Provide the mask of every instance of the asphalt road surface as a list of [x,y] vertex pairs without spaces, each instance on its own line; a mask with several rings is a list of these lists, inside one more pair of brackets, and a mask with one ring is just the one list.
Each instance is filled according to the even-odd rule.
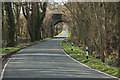
[[[88,68],[81,64],[80,64],[77,62],[68,57],[62,50],[60,46],[60,44],[63,39],[64,38],[55,38],[44,42],[42,42],[39,44],[34,45],[26,48],[18,52],[17,53],[16,55],[12,56],[10,61],[8,63],[6,68],[5,69],[3,77],[6,78],[55,78],[51,80],[58,78],[61,80],[67,80],[67,78],[71,78],[69,80],[73,78],[73,79],[77,80],[77,79],[81,80],[85,80],[86,77],[87,79],[87,80],[91,79],[92,80],[97,80],[97,78],[101,78],[98,80],[116,80],[111,77],[93,70]],[[67,31],[66,31],[59,37],[63,37],[67,36]],[[84,78],[85,79],[80,79],[80,78]],[[38,79],[33,79],[36,80]]]

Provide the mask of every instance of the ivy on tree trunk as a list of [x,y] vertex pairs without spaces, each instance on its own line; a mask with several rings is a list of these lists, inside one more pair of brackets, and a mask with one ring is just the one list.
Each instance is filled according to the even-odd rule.
[[11,47],[15,46],[14,36],[15,34],[15,22],[13,13],[12,4],[11,2],[5,2],[5,7],[7,19],[7,24],[8,22],[7,29],[7,47]]

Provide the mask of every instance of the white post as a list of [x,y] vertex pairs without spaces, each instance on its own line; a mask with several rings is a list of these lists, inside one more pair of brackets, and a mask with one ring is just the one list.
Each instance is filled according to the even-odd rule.
[[86,47],[86,57],[88,60],[88,47]]
[[72,42],[72,46],[71,50],[73,51],[73,44]]

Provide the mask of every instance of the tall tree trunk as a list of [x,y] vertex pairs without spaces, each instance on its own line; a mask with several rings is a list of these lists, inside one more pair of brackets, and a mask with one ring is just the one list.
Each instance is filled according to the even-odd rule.
[[15,22],[12,8],[12,3],[10,2],[5,2],[5,8],[7,15],[7,20],[8,24],[7,29],[8,27],[7,32],[7,47],[11,47],[15,46],[14,36],[15,34]]
[[36,21],[33,21],[34,23],[35,30],[34,28],[35,34],[35,40],[40,40],[41,38],[41,31],[40,27],[41,29],[41,24],[40,17],[38,16],[42,16],[40,14],[39,7],[38,3],[34,3],[36,4],[32,6],[34,6],[34,13],[35,11],[34,16],[34,20]]
[[118,65],[117,63],[118,67],[119,72],[117,73],[120,73],[120,2],[118,2],[118,37],[119,35],[118,44]]
[[33,24],[31,20],[31,16],[29,16],[29,18],[27,22],[28,27],[27,25],[28,30],[31,40],[31,42],[35,41],[35,34]]
[[20,8],[20,3],[14,3],[14,9],[16,17],[16,37],[15,35],[16,41],[16,45],[18,42],[17,43],[18,33],[19,28],[18,30],[19,26],[19,19],[21,7]]
[[39,5],[39,2],[34,2],[32,3],[27,4],[26,2],[26,4],[22,6],[23,13],[27,21],[28,25],[28,31],[31,38],[31,40],[32,42],[38,40],[42,39],[41,38],[41,31],[42,33],[41,29],[42,31],[41,27],[42,29],[42,24],[46,13],[47,3],[46,2],[42,3],[44,4],[40,3],[42,5]]
[[[100,57],[102,62],[105,62],[105,57],[104,53],[105,49],[105,21],[102,19],[106,16],[103,16],[106,14],[102,13],[104,14],[99,14],[98,12],[98,22],[99,20],[98,25],[98,29],[100,40],[100,51],[101,57]],[[99,10],[98,11],[104,12],[103,3],[99,3],[98,7],[99,5]],[[101,7],[102,4],[102,9]]]
[[47,2],[44,2],[41,8],[42,10],[42,12],[40,12],[39,7],[37,2],[37,21],[36,32],[35,30],[36,34],[36,40],[38,40],[42,39],[42,32],[43,28],[42,30],[43,24],[42,26],[43,22],[44,18],[45,18],[47,7]]

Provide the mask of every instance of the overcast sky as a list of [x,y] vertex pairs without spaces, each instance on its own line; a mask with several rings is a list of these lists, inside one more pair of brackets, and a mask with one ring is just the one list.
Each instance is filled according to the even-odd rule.
[[65,1],[72,2],[119,2],[120,0],[0,0],[0,1],[5,2],[24,2],[22,1],[29,2],[42,2],[40,1],[45,2],[67,2]]
[[60,3],[65,2],[69,0],[67,0],[47,0],[51,2],[57,2],[59,3],[62,2]]

